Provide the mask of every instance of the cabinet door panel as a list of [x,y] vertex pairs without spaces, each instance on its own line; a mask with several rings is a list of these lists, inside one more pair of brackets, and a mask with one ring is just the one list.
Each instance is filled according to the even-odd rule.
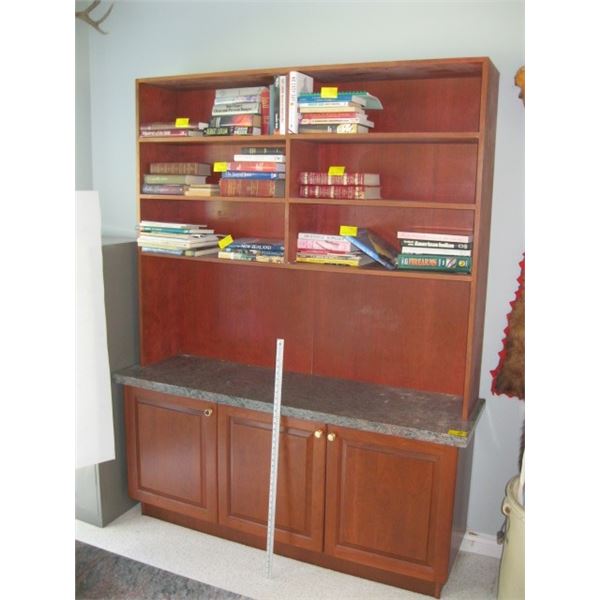
[[327,501],[325,551],[334,556],[389,570],[397,570],[413,575],[417,572],[431,575],[447,567],[453,499],[456,449],[382,435],[330,427],[330,431],[336,434],[336,439],[328,444],[327,469]]
[[[247,533],[265,537],[268,517],[268,496],[270,472],[272,429],[272,418],[270,414],[229,407],[220,407],[219,420],[219,523]],[[309,549],[322,550],[322,531],[324,504],[325,436],[317,440],[313,435],[316,430],[325,428],[322,424],[282,417],[279,456],[276,509],[275,540]]]
[[[216,521],[217,508],[216,473],[216,422],[215,405],[204,401],[182,398],[135,388],[126,388],[126,414],[130,495],[137,500],[206,520]],[[204,411],[208,410],[213,412],[209,415]]]

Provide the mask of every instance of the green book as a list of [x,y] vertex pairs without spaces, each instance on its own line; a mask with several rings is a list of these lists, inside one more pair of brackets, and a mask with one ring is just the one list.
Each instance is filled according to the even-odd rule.
[[407,270],[419,270],[438,271],[462,273],[470,273],[472,264],[472,258],[470,257],[435,255],[412,255],[398,254],[397,259],[397,268]]

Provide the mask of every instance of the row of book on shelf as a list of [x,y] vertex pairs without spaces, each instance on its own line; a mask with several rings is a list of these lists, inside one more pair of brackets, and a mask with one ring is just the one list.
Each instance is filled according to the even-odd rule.
[[[285,193],[286,165],[286,156],[282,147],[243,147],[222,161],[217,161],[212,164],[193,162],[171,162],[149,163],[148,173],[143,173],[142,193],[156,195],[178,195],[196,197],[214,196],[263,197],[283,197]],[[333,174],[328,171],[300,171],[298,178],[298,196],[306,198],[350,199],[381,199],[380,175],[372,173],[349,173]],[[206,181],[213,175],[214,184]]]
[[365,90],[349,91],[330,86],[322,86],[319,91],[315,90],[314,78],[297,70],[287,74],[274,76],[272,83],[268,85],[216,89],[210,117],[202,121],[192,119],[184,115],[179,116],[173,115],[173,119],[168,121],[144,122],[140,124],[140,137],[162,137],[258,135],[317,133],[356,134],[367,133],[376,126],[366,110],[383,110],[381,100]]
[[[295,261],[301,263],[362,267],[379,264],[389,270],[419,270],[470,273],[472,265],[472,234],[464,234],[416,231],[397,231],[399,246],[395,246],[370,229],[342,226],[339,234],[328,234],[313,232],[298,232]],[[220,259],[278,263],[284,263],[284,240],[247,237],[233,239],[231,235],[217,232],[205,224],[176,223],[142,220],[139,225],[139,231],[137,243],[143,253],[161,254],[192,257],[213,256]]]

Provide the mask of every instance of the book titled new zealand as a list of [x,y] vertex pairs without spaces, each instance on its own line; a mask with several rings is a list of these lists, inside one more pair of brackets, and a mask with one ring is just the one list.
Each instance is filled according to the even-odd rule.
[[263,238],[255,237],[236,238],[232,243],[227,246],[224,250],[259,250],[283,253],[284,247],[284,241],[280,239]]
[[374,232],[366,228],[359,228],[356,236],[344,236],[352,245],[388,269],[393,271],[396,267],[396,259],[399,251],[391,244]]
[[227,179],[244,179],[267,180],[281,180],[285,179],[285,173],[260,171],[226,171],[222,173],[222,178]]
[[398,254],[397,259],[397,269],[415,270],[438,271],[462,273],[470,273],[471,269],[472,261],[471,257],[437,256],[423,256]]

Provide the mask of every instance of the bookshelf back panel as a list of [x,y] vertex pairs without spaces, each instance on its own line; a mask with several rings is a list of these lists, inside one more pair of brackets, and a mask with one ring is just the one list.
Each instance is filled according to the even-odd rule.
[[154,122],[174,122],[176,118],[187,117],[192,121],[208,122],[210,118],[214,99],[214,90],[207,89],[182,91],[153,85],[139,84],[138,89],[140,111],[139,112],[139,124]]
[[[365,90],[378,98],[384,106],[382,110],[366,110],[369,119],[374,122],[373,132],[438,132],[479,131],[481,79],[478,75],[469,77],[425,78],[392,80],[380,80],[339,82],[338,91],[357,91]],[[319,92],[322,86],[320,82],[315,81],[314,91]]]
[[196,200],[142,199],[141,204],[141,219],[172,222],[206,224],[217,233],[239,237],[259,237],[284,239],[284,220],[285,208],[283,203],[239,202],[231,202],[219,200]]
[[289,175],[291,196],[297,196],[299,188],[298,179],[300,171],[327,172],[330,166],[344,166],[347,172],[376,173],[380,175],[382,199],[392,199],[448,203],[474,203],[476,190],[477,148],[476,144],[456,143],[367,143],[336,143],[302,142],[292,142]]
[[463,282],[424,280],[404,280],[400,282],[391,278],[366,278],[362,281],[351,274],[332,277],[327,274],[319,274],[315,331],[314,372],[321,375],[349,378],[402,387],[461,395],[464,383],[470,284]]
[[285,339],[285,370],[311,373],[314,323],[314,303],[316,291],[311,283],[311,274],[288,270],[256,267],[232,263],[224,264],[178,261],[184,263],[181,295],[183,300],[181,351],[188,354],[218,358],[248,364],[272,367],[274,363],[276,338]]
[[141,364],[149,364],[180,353],[180,333],[182,310],[183,306],[181,293],[182,275],[182,270],[179,262],[165,257],[139,255],[139,266],[140,298],[139,302],[140,312]]
[[406,208],[335,205],[326,205],[310,204],[307,200],[307,204],[290,204],[290,258],[295,257],[297,236],[299,232],[309,232],[338,235],[340,225],[345,225],[370,228],[398,249],[397,231],[423,231],[468,234],[473,233],[474,219],[473,211],[430,208]]

